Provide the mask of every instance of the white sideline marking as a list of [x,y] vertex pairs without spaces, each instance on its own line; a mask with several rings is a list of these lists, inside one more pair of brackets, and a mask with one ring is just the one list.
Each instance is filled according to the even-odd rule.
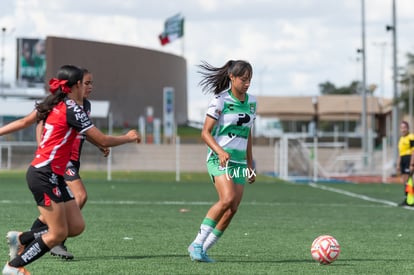
[[[215,203],[215,201],[139,201],[127,200],[123,201],[103,200],[97,201],[88,201],[88,204],[101,205],[168,205],[183,205],[181,206],[196,205],[200,206],[203,205],[211,205]],[[347,191],[313,183],[307,184],[312,187],[328,191],[333,192],[352,197],[381,204],[388,206],[397,207],[398,205],[397,203],[390,201],[375,198]],[[253,201],[242,201],[241,206],[251,205],[252,206],[270,206],[296,205],[298,204],[294,202],[290,203]],[[0,204],[33,204],[33,200],[26,201],[0,200]],[[338,203],[334,206],[343,207],[347,207],[350,205],[345,203],[339,204]],[[357,205],[353,204],[353,206],[360,207],[379,207],[377,206]],[[410,210],[414,210],[414,207],[404,206],[400,208],[403,208]],[[315,203],[311,205],[325,205],[321,204]]]
[[[97,205],[146,205],[150,206],[152,205],[175,206],[210,206],[216,202],[214,201],[156,201],[136,201],[128,200],[122,201],[104,200],[95,201],[93,200],[89,201],[88,199],[88,204]],[[247,206],[265,206],[269,207],[286,206],[296,206],[300,204],[296,202],[273,202],[251,201],[242,201],[240,207]],[[10,204],[23,205],[21,204],[29,205],[33,205],[33,201],[29,200],[25,201],[0,200],[0,204]],[[344,207],[349,207],[349,204],[343,203],[330,203],[329,206]],[[352,207],[364,207],[362,208],[371,207],[378,207],[377,205],[353,204]],[[328,205],[323,203],[311,203],[307,205],[309,205],[322,207]]]
[[[106,200],[101,200],[97,201],[88,201],[88,204],[103,205],[211,205],[215,203],[216,202],[210,201],[212,202],[192,201],[137,201],[129,200],[121,201],[123,200],[118,201]],[[22,201],[4,200],[0,200],[0,204],[32,204],[35,202],[31,201]],[[252,203],[255,204],[255,202]]]
[[[398,204],[394,202],[380,199],[378,199],[364,195],[358,194],[343,190],[330,187],[313,183],[309,183],[309,186],[316,188],[333,192],[352,197],[367,201],[369,201],[396,207]],[[412,207],[406,206],[401,207],[410,210],[414,210],[414,208]]]

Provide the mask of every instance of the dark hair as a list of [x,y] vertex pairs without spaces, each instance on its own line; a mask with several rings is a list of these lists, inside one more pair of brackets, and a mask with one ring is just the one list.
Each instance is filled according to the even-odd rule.
[[[44,100],[39,103],[36,103],[37,117],[37,122],[45,121],[48,115],[53,108],[66,97],[66,93],[64,93],[60,88],[55,92],[47,96]],[[73,65],[64,65],[57,71],[56,78],[60,80],[67,80],[66,85],[70,88],[76,84],[83,79],[83,71],[79,68]]]
[[234,75],[235,77],[239,77],[243,76],[247,71],[250,77],[252,77],[253,71],[251,64],[246,61],[240,60],[235,61],[231,60],[221,67],[214,67],[203,60],[201,64],[197,66],[202,69],[199,73],[203,74],[203,78],[198,85],[202,86],[202,91],[206,93],[212,93],[217,94],[230,87],[230,74]]
[[407,121],[403,121],[400,123],[405,125],[408,130],[409,128],[409,123]]
[[80,69],[82,70],[83,74],[84,75],[92,73],[87,69],[82,67],[81,67]]

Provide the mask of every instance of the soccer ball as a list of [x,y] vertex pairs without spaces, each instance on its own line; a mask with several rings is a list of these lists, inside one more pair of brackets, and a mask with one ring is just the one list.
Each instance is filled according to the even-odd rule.
[[333,237],[329,235],[324,235],[317,237],[313,242],[311,248],[311,254],[313,259],[321,264],[327,265],[335,261],[338,257],[341,251],[340,246],[337,240]]

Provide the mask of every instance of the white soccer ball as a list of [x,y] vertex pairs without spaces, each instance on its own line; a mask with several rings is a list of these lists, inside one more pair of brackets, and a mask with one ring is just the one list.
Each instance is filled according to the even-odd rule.
[[335,261],[338,257],[341,251],[340,246],[337,240],[333,237],[329,235],[321,235],[314,240],[311,247],[311,254],[313,259],[321,264],[327,265]]

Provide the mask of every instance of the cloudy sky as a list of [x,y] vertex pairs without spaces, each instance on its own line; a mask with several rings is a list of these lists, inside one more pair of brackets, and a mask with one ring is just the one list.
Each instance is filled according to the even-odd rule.
[[[311,96],[319,94],[318,84],[329,81],[338,86],[347,86],[354,80],[362,80],[362,64],[357,49],[362,47],[361,0],[161,0],[107,0],[98,2],[94,0],[0,0],[0,27],[6,27],[6,32],[2,41],[2,53],[5,57],[4,77],[7,82],[13,81],[16,68],[16,37],[45,38],[49,35],[114,43],[142,47],[184,56],[187,60],[188,70],[189,119],[200,119],[209,100],[209,95],[203,95],[197,83],[201,80],[196,66],[203,60],[220,67],[229,59],[244,59],[250,61],[255,69],[250,92],[257,95],[296,96],[306,95]],[[367,84],[378,84],[376,94],[392,98],[392,33],[386,31],[385,26],[392,25],[392,0],[365,0]],[[397,9],[397,36],[398,66],[406,66],[406,53],[414,53],[414,0],[395,0]],[[160,46],[158,35],[162,32],[165,19],[180,12],[185,18],[185,37],[166,46]]]

